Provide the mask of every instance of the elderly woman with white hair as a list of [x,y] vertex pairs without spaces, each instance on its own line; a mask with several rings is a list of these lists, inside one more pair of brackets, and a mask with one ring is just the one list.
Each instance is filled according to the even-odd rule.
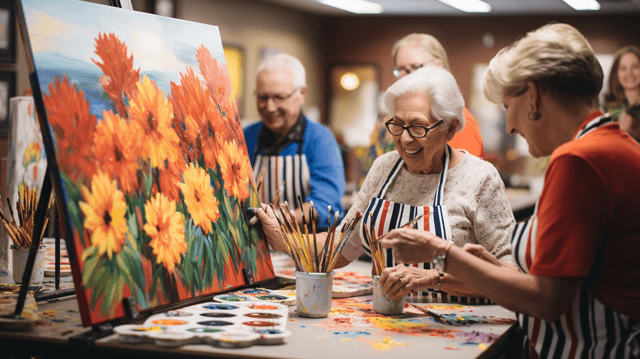
[[508,133],[522,135],[528,143],[530,153],[535,157],[550,156],[542,191],[531,219],[518,225],[512,239],[513,254],[522,272],[502,270],[488,254],[478,251],[473,255],[429,233],[406,229],[392,231],[380,244],[385,248],[392,248],[397,262],[434,261],[443,263],[444,271],[501,305],[518,313],[518,321],[526,337],[523,356],[546,358],[639,358],[640,353],[640,269],[638,258],[640,251],[640,187],[634,179],[640,178],[640,146],[613,121],[598,110],[597,99],[603,83],[603,72],[590,45],[579,31],[567,24],[550,24],[531,32],[497,54],[490,64],[483,80],[485,97],[505,105]]
[[[412,219],[424,215],[417,223],[418,230],[430,232],[459,247],[469,244],[477,245],[497,259],[498,265],[515,270],[509,244],[510,228],[515,223],[500,176],[492,165],[462,150],[452,149],[447,143],[464,125],[463,107],[464,101],[454,77],[446,70],[436,66],[426,66],[399,80],[388,89],[384,97],[385,105],[393,117],[385,123],[396,145],[396,149],[377,158],[365,179],[357,198],[341,224],[348,223],[359,211],[364,217],[358,225],[359,231],[353,231],[341,253],[338,268],[347,264],[369,250],[361,230],[373,227],[379,236],[401,226]],[[409,265],[398,265],[390,250],[385,253],[386,267],[380,279],[384,292],[396,298],[414,291],[424,301],[486,303],[481,293],[461,284],[454,276],[440,274],[430,263],[413,262]],[[259,215],[269,242],[282,251],[286,251],[277,224],[260,210]]]

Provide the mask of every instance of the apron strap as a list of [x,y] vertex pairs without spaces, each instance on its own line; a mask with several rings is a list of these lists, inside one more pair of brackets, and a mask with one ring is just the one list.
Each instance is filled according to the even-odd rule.
[[449,165],[449,161],[451,156],[451,147],[447,144],[444,155],[444,166],[441,172],[439,182],[434,198],[433,207],[438,206],[442,204],[442,200],[446,181],[447,173]]
[[401,169],[404,162],[400,157],[393,167],[386,179],[383,186],[380,191],[377,197],[378,198],[384,198],[384,196],[388,188],[392,182],[396,175],[400,170]]

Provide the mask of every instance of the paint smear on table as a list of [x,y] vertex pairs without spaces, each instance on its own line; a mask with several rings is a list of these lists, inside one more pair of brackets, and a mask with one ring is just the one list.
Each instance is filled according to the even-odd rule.
[[456,335],[459,337],[465,338],[465,342],[462,344],[471,344],[475,345],[484,343],[489,344],[494,342],[499,336],[491,333],[473,331],[471,332],[461,332]]
[[385,337],[382,341],[378,342],[374,341],[372,343],[372,347],[376,349],[387,350],[393,347],[398,346],[407,346],[407,345],[403,343],[397,342],[390,337]]
[[455,338],[455,335],[461,331],[457,330],[435,327],[433,327],[417,319],[402,319],[379,317],[367,318],[373,325],[381,329],[401,334],[416,336],[420,335],[424,335],[436,337],[451,338]]

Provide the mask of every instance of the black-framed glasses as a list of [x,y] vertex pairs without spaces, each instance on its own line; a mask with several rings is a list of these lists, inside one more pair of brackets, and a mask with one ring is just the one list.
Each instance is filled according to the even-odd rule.
[[415,64],[410,66],[410,68],[394,68],[392,71],[393,75],[398,79],[411,73],[425,66],[425,64]]
[[411,137],[416,138],[422,138],[426,136],[429,131],[435,128],[444,122],[443,120],[439,120],[431,126],[414,125],[406,126],[393,122],[393,118],[384,123],[386,127],[390,134],[394,136],[401,136],[405,129],[406,129]]
[[273,100],[275,104],[279,104],[288,99],[292,96],[299,90],[302,88],[300,87],[296,87],[292,92],[286,95],[259,95],[255,93],[258,102],[262,103],[266,103],[271,99]]

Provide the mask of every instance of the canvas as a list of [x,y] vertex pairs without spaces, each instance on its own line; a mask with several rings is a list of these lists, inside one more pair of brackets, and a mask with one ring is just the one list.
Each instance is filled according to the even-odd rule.
[[[20,24],[29,54],[32,87],[44,134],[45,145],[58,199],[64,202],[64,228],[83,324],[87,326],[125,316],[123,299],[131,297],[137,301],[139,311],[161,307],[187,299],[245,286],[245,278],[260,282],[274,277],[266,243],[260,236],[258,229],[247,225],[246,207],[259,205],[253,182],[253,176],[234,98],[227,73],[221,38],[217,27],[84,2],[68,0],[25,0],[20,2]],[[243,269],[252,271],[243,277]]]

